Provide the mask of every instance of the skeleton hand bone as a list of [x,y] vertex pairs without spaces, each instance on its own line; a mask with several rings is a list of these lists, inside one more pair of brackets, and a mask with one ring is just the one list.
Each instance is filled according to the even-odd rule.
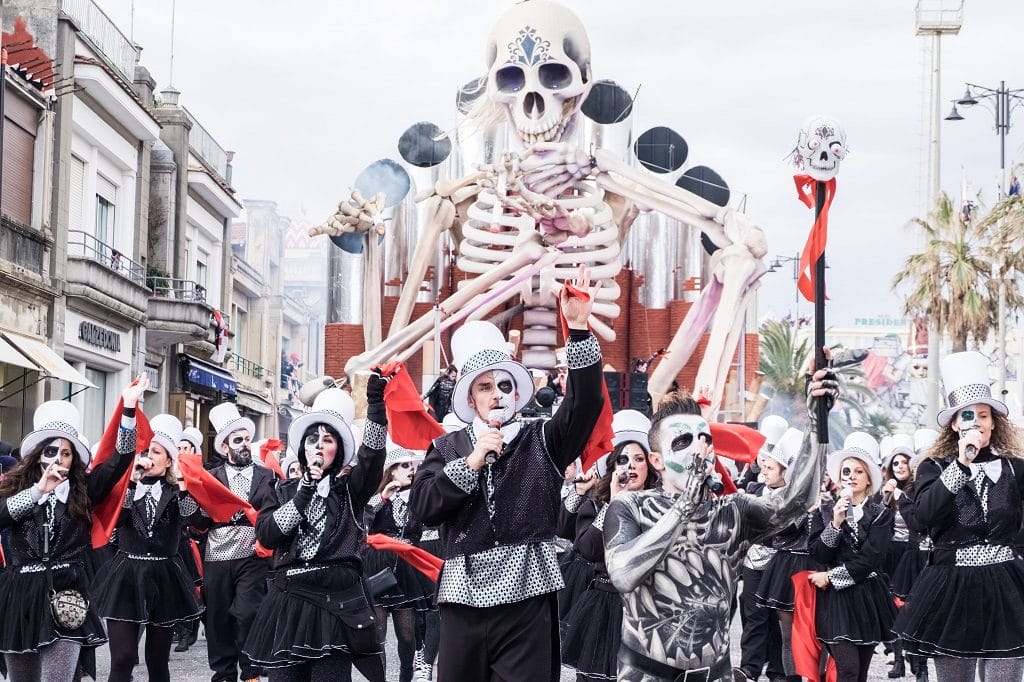
[[313,236],[324,234],[331,236],[354,232],[367,232],[372,229],[379,235],[383,235],[385,231],[382,214],[385,206],[386,197],[384,193],[378,193],[371,200],[366,200],[357,189],[353,189],[349,198],[341,201],[338,206],[338,211],[322,225],[311,229],[308,235]]
[[537,143],[531,146],[520,155],[520,167],[523,172],[526,186],[535,192],[553,198],[557,197],[574,183],[591,175],[596,165],[595,158],[589,154],[567,143]]

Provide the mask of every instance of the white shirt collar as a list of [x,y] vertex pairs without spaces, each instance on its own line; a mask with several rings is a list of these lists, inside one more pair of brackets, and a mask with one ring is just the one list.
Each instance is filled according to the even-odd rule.
[[851,503],[848,514],[852,519],[852,523],[859,523],[864,514],[864,505],[867,500],[867,497],[859,504],[855,505]]
[[332,477],[328,475],[320,480],[317,485],[316,494],[322,498],[328,498],[331,489]]
[[46,493],[38,500],[37,504],[42,505],[47,503],[51,494],[60,502],[66,504],[69,496],[70,488],[70,480],[66,480],[61,483],[51,492]]
[[155,501],[159,502],[161,497],[162,489],[161,481],[157,481],[151,484],[145,484],[140,481],[136,485],[135,491],[133,499],[136,501],[140,500],[145,497],[146,493],[149,492]]

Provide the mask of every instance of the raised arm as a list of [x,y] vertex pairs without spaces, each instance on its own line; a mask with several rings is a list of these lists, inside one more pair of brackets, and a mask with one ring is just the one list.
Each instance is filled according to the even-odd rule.
[[123,407],[115,443],[115,454],[89,472],[87,480],[88,496],[92,505],[96,505],[107,497],[134,461],[137,446],[136,415],[137,404],[149,386],[148,378],[144,375],[140,375],[125,388],[121,395]]

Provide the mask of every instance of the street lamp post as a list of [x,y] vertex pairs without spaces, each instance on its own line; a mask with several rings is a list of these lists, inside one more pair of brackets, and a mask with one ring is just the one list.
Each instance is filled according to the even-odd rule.
[[[966,83],[965,95],[953,101],[953,107],[949,115],[944,118],[948,121],[957,121],[965,119],[957,110],[957,105],[969,107],[982,103],[989,105],[995,121],[995,131],[999,138],[1000,148],[1000,169],[998,199],[1002,200],[1007,195],[1006,160],[1006,138],[1011,126],[1011,114],[1016,107],[1024,105],[1024,89],[1009,89],[1003,80],[997,89],[970,83]],[[997,345],[999,372],[997,389],[1000,396],[1005,395],[1006,375],[1006,299],[1005,282],[1000,278],[998,294],[997,333]],[[1018,383],[1024,385],[1018,368]]]
[[[799,271],[800,255],[798,252],[794,257],[784,256],[776,256],[770,264],[768,272],[775,272],[781,269],[784,263],[790,262],[793,263],[793,281],[798,282],[800,273]],[[795,300],[794,319],[797,324],[799,323],[799,289],[795,287]]]

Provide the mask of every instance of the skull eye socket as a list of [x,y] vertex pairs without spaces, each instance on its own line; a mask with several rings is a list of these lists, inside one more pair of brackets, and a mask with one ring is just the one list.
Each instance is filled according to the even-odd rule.
[[509,380],[503,380],[498,382],[497,387],[503,394],[511,394],[514,388],[513,383]]
[[525,85],[525,73],[520,67],[513,65],[508,65],[498,70],[495,74],[495,84],[499,92],[519,92]]
[[841,154],[843,149],[842,145],[838,142],[833,142],[830,147],[832,153],[837,156]]
[[808,147],[813,150],[813,149],[817,149],[820,145],[820,144],[819,140],[815,139],[811,139],[808,143]]
[[568,67],[563,64],[557,63],[547,63],[540,66],[538,73],[539,80],[542,86],[546,88],[555,90],[564,88],[572,84],[573,77],[571,72]]
[[693,433],[683,433],[672,440],[671,447],[673,451],[680,451],[689,447],[693,441]]

